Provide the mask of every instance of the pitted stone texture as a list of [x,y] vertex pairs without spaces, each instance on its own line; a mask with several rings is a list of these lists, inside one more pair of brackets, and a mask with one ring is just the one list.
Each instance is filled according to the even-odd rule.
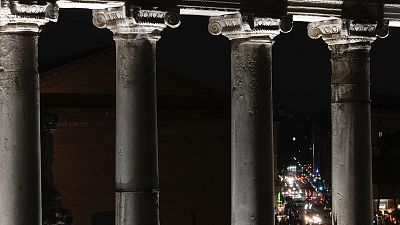
[[116,189],[121,190],[147,190],[158,189],[158,167],[157,146],[156,101],[155,53],[156,41],[147,39],[135,39],[128,36],[124,38],[119,36],[116,40],[117,69],[116,92],[117,97],[116,104]]
[[39,110],[39,86],[37,68],[37,44],[38,38],[35,33],[31,33],[22,35],[19,33],[0,33],[0,64],[1,68],[0,73],[0,191],[0,225],[25,225],[29,224],[34,225],[41,225],[40,165]]
[[332,115],[332,203],[332,214],[333,224],[337,225],[360,224],[372,224],[372,216],[365,215],[372,215],[372,188],[370,130],[370,105],[354,102],[350,103],[331,103]]
[[332,72],[331,83],[332,87],[331,98],[332,103],[360,102],[370,103],[370,80],[369,76],[370,72],[370,68],[369,51],[371,47],[370,43],[361,42],[363,43],[348,44],[346,45],[331,45],[331,59]]
[[232,163],[232,225],[240,225],[244,224],[255,225],[274,224],[274,181],[272,121],[272,41],[265,41],[242,39],[232,40],[231,52],[232,72],[232,114],[231,118]]
[[157,111],[156,96],[156,39],[148,37],[148,34],[115,34],[114,37],[116,44],[116,77],[116,163],[115,186],[117,194],[116,203],[117,225],[139,225],[143,224],[154,225],[159,225],[158,206],[158,192],[159,186],[158,163]]
[[40,26],[50,21],[56,22],[58,15],[58,5],[50,3],[40,5],[32,4],[23,4],[16,1],[2,2],[0,12],[0,144],[0,190],[0,225],[24,225],[28,224],[37,225],[42,224],[41,217],[40,163],[39,110],[39,79],[37,69],[37,55],[38,35]]
[[331,52],[332,75],[331,82],[332,146],[332,221],[334,225],[363,224],[372,224],[372,216],[365,215],[372,215],[372,167],[370,97],[370,70],[369,51],[371,47],[370,42],[365,42],[353,43],[351,42],[347,44],[335,44],[330,46]]

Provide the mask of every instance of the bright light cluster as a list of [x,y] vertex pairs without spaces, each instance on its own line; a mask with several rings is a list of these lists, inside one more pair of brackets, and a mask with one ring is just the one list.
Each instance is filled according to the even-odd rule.
[[322,220],[320,216],[318,215],[315,215],[311,216],[305,216],[305,218],[304,219],[306,224],[321,224],[322,222]]

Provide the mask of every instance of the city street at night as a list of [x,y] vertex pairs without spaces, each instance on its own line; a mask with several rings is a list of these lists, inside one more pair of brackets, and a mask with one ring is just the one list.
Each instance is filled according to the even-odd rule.
[[277,222],[276,224],[283,225],[287,224],[294,225],[313,225],[318,224],[327,225],[331,224],[331,197],[330,188],[325,185],[325,181],[320,175],[318,169],[314,172],[311,165],[302,165],[300,164],[288,166],[279,176],[281,187],[278,193],[276,216]]

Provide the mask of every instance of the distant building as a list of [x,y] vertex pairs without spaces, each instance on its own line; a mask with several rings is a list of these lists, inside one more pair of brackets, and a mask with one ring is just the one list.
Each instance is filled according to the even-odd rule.
[[399,171],[400,167],[398,166],[400,158],[400,107],[399,96],[377,95],[372,102],[371,137],[373,152],[373,180],[374,186],[373,190],[374,200],[374,212],[383,211],[390,211],[399,208],[398,205],[400,202],[400,178],[397,171]]
[[371,130],[371,140],[373,148],[373,153],[376,157],[380,155],[379,149],[377,147],[377,143],[378,139],[386,135],[400,131],[400,96],[377,95],[372,101],[372,107]]
[[[104,225],[106,220],[113,224],[112,214],[114,210],[115,138],[115,62],[114,49],[102,51],[40,73],[41,81],[41,100],[42,110],[59,115],[54,135],[54,181],[56,189],[61,193],[62,206],[71,212],[74,218],[73,225],[96,225],[102,216]],[[230,218],[230,126],[229,97],[211,90],[202,88],[198,85],[166,71],[159,71],[157,79],[158,91],[158,124],[160,189],[160,218],[163,224],[188,224],[192,225],[229,224]]]
[[[113,225],[114,199],[115,144],[115,49],[107,49],[64,62],[51,65],[41,71],[41,111],[58,115],[58,120],[54,133],[54,163],[53,167],[55,188],[60,192],[62,206],[74,216],[73,225]],[[230,101],[230,97],[218,92],[204,88],[192,81],[186,80],[171,72],[160,69],[157,76],[158,104],[158,124],[160,187],[160,219],[164,225],[186,224],[191,225],[228,224],[230,223]],[[330,111],[298,111],[294,114],[289,110],[284,111],[276,110],[274,121],[274,164],[275,195],[280,188],[277,174],[285,161],[290,161],[295,155],[303,163],[313,155],[311,147],[314,142],[314,154],[315,166],[321,171],[321,175],[330,186],[331,170]],[[374,148],[373,155],[379,157],[380,151],[376,144],[379,138],[399,130],[400,126],[400,110],[393,105],[384,108],[375,97],[372,103],[372,144]],[[389,199],[391,193],[381,192],[381,198]],[[377,198],[377,187],[374,183],[374,197]]]
[[[114,224],[113,216],[115,203],[114,198],[115,151],[115,49],[108,49],[80,57],[70,62],[53,65],[40,72],[41,88],[41,110],[59,116],[54,133],[54,163],[53,167],[55,188],[60,192],[62,206],[70,212],[74,219],[73,225],[109,225]],[[194,82],[184,79],[173,73],[160,69],[157,74],[158,106],[158,130],[160,185],[160,219],[164,225],[213,225],[230,224],[231,172],[230,158],[231,154],[230,137],[230,97],[218,92],[202,87]],[[275,162],[277,161],[277,135],[274,133],[275,154]],[[274,132],[278,131],[279,123],[274,123]],[[275,164],[275,180],[277,181],[277,165]]]
[[[291,161],[291,157],[295,156],[303,162],[312,163],[312,155],[310,149],[314,142],[316,166],[321,170],[321,175],[326,181],[329,187],[331,179],[331,138],[330,115],[330,111],[294,110],[287,109],[278,113],[280,117],[281,128],[279,138],[278,147],[279,151],[285,151],[286,154],[279,154],[280,162]],[[399,101],[400,97],[394,96],[375,95],[371,97],[372,101],[371,106],[371,141],[373,152],[373,165],[375,165],[382,153],[378,145],[379,140],[389,135],[395,134],[400,132],[400,103]],[[379,194],[381,199],[391,199],[393,195],[393,188],[385,187],[381,188]],[[378,199],[378,187],[374,178],[374,198]],[[314,141],[310,140],[313,128],[315,136]],[[400,148],[398,150],[392,149],[400,155]],[[390,170],[385,173],[393,173]],[[400,143],[400,136],[397,141]],[[400,197],[400,189],[398,194]]]

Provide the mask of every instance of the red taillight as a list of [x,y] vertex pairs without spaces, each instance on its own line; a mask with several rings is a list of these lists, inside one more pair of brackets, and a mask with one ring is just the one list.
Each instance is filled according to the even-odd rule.
[[396,221],[396,218],[394,217],[392,217],[392,221]]

